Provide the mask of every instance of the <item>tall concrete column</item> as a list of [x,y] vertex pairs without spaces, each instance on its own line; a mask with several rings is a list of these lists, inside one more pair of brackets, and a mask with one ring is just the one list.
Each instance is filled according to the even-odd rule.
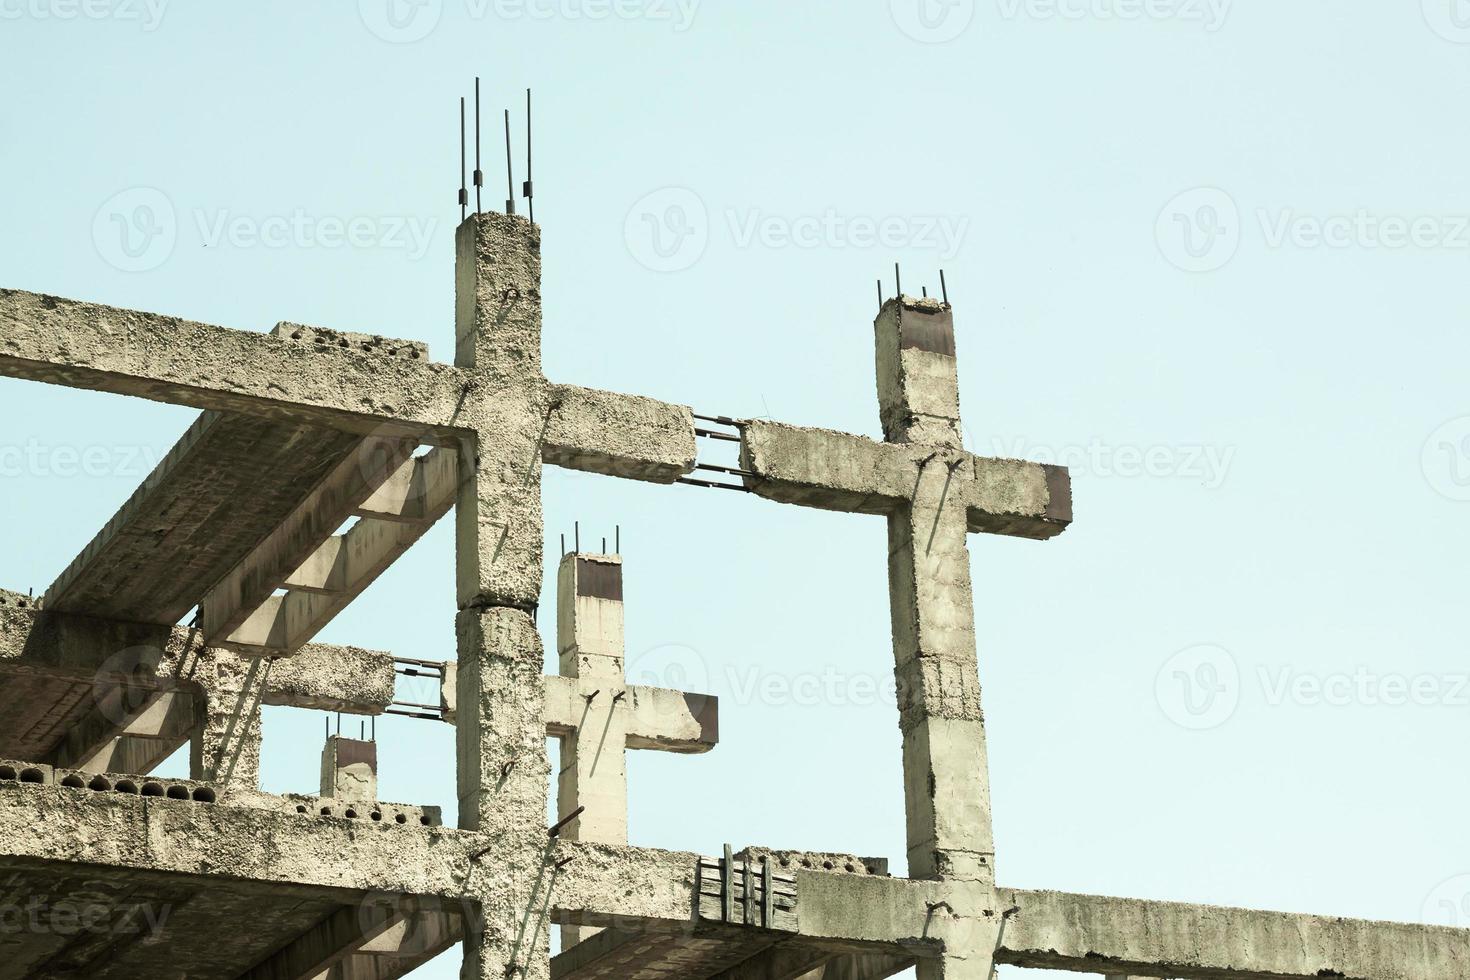
[[[558,813],[568,815],[580,805],[587,809],[562,831],[566,839],[625,845],[628,839],[626,760],[629,711],[626,698],[622,563],[619,555],[575,554],[564,555],[559,568],[557,629],[560,675],[577,678],[582,700],[581,719],[573,733],[562,738],[562,766],[558,780]],[[582,941],[600,930],[567,925],[562,931],[564,947]]]
[[546,756],[542,648],[533,617],[541,586],[542,537],[539,434],[549,408],[539,370],[541,325],[539,231],[521,218],[482,213],[467,220],[457,231],[456,363],[476,370],[476,381],[464,392],[463,411],[477,433],[461,445],[457,523],[458,659],[457,704],[458,791],[461,828],[485,834],[485,848],[476,861],[487,902],[467,925],[462,976],[465,980],[548,979],[549,965],[544,889],[548,886],[546,819],[549,768]]
[[908,857],[911,877],[994,882],[987,757],[979,688],[964,488],[974,472],[962,450],[952,312],[940,302],[903,297],[886,303],[875,322],[877,375],[881,418],[888,441],[932,446],[935,450],[920,461],[911,499],[889,518],[889,582],[905,773]]

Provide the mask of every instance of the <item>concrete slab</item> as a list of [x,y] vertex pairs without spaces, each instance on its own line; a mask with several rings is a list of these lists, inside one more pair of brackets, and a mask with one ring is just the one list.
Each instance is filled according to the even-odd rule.
[[205,412],[49,589],[42,603],[49,609],[141,623],[175,625],[201,602],[206,592],[282,522],[328,472],[352,454],[362,437],[317,426],[298,425],[243,415]]

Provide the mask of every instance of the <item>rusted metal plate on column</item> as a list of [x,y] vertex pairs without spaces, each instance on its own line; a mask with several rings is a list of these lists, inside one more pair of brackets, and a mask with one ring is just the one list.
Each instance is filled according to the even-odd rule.
[[620,564],[601,562],[593,559],[579,558],[577,572],[577,595],[623,602],[623,591],[622,568]]

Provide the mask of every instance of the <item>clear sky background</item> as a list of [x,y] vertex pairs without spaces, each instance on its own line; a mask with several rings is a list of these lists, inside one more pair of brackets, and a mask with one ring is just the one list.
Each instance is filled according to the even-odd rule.
[[[487,207],[503,195],[498,110],[513,108],[519,181],[523,89],[537,92],[537,219],[544,225],[545,368],[552,379],[651,395],[705,411],[879,434],[872,365],[875,282],[901,260],[908,293],[946,273],[956,313],[963,412],[972,450],[1072,464],[1077,523],[1052,543],[971,538],[980,662],[989,729],[999,874],[1002,884],[1470,926],[1470,784],[1462,776],[1470,726],[1464,556],[1470,546],[1470,393],[1466,393],[1470,51],[1470,8],[1445,0],[1393,4],[1179,0],[804,0],[625,0],[617,9],[574,0],[215,4],[132,0],[0,0],[0,284],[265,331],[281,319],[428,341],[439,359],[451,358],[458,99],[480,74],[486,106]],[[631,674],[720,695],[722,744],[701,758],[631,754],[632,841],[714,854],[725,842],[904,856],[897,710],[873,689],[892,678],[882,520],[801,510],[725,492],[650,486],[547,470],[548,571],[577,520],[585,541],[623,529]],[[0,380],[3,585],[42,591],[123,501],[196,413],[140,401]],[[441,525],[321,637],[429,659],[453,658],[452,520]],[[382,797],[453,807],[452,732],[432,722],[381,721]],[[322,716],[272,709],[266,727],[265,788],[309,792],[316,784]],[[456,977],[455,952],[415,976]]]

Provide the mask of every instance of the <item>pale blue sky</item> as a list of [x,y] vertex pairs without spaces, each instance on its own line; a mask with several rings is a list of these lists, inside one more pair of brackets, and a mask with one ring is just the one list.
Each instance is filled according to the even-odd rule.
[[[1469,151],[1470,12],[1447,0],[1401,3],[1048,0],[725,2],[428,0],[423,7],[343,4],[0,0],[1,284],[263,330],[284,319],[424,340],[450,358],[458,99],[479,73],[486,102],[487,206],[502,201],[498,109],[515,109],[518,181],[523,88],[537,90],[537,215],[545,230],[546,370],[553,379],[657,396],[715,414],[759,416],[878,435],[870,343],[876,280],[901,259],[909,293],[946,271],[956,311],[964,415],[973,450],[1073,463],[1077,524],[1056,542],[971,540],[1002,883],[1387,919],[1470,923],[1470,788],[1460,776],[1470,723],[1462,557],[1470,536],[1470,397],[1464,389]],[[628,652],[634,675],[701,686],[722,697],[722,745],[707,757],[631,756],[633,842],[714,853],[727,841],[887,855],[901,866],[903,835],[896,710],[868,691],[891,676],[882,521],[799,510],[717,491],[649,486],[547,471],[548,561],[574,520],[598,538],[621,523],[627,568]],[[44,590],[188,424],[190,410],[0,380],[0,489],[8,522],[0,584]],[[453,657],[451,522],[440,526],[323,636],[422,658]],[[450,730],[394,718],[380,724],[385,799],[453,805]],[[305,791],[315,785],[321,715],[274,710],[267,722],[266,788]],[[457,953],[415,976],[457,976]]]

